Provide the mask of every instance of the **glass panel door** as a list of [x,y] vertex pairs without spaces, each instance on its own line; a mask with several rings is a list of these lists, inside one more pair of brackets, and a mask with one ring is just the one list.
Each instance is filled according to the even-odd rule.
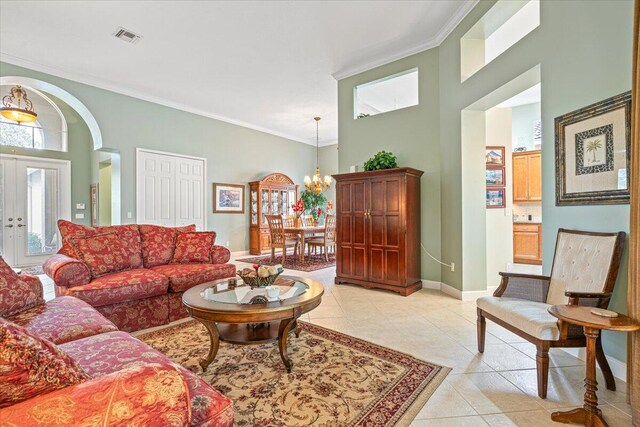
[[25,252],[27,257],[53,254],[57,249],[58,243],[56,222],[59,217],[58,206],[58,186],[59,178],[57,169],[26,167],[27,191],[27,206],[25,218],[19,219],[18,227],[23,230],[26,225],[26,239],[27,243]]

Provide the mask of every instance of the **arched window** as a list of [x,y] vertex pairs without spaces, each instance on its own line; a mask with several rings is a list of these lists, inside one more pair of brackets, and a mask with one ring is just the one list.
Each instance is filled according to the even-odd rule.
[[[58,151],[67,151],[67,124],[62,112],[56,103],[47,95],[35,89],[23,85],[39,118],[35,122],[20,124],[8,120],[0,116],[0,146],[9,146],[33,149],[42,149]],[[8,94],[12,86],[5,85],[0,85],[0,94]]]

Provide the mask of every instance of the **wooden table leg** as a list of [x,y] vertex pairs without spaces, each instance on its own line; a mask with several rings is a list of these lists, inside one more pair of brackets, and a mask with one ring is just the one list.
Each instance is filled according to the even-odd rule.
[[285,366],[290,373],[293,365],[288,356],[287,349],[288,334],[296,322],[296,318],[290,318],[281,320],[279,328],[278,343],[280,355]]
[[305,244],[305,234],[303,230],[300,234],[301,246],[301,251],[299,257],[301,263],[304,263]]
[[550,418],[554,421],[564,423],[582,424],[588,427],[609,427],[602,417],[602,413],[598,408],[596,372],[596,344],[600,331],[596,328],[591,328],[584,326],[584,333],[587,339],[586,346],[587,359],[586,364],[585,392],[583,408],[578,408],[571,411],[563,412],[553,412]]
[[208,354],[205,358],[200,360],[199,363],[204,372],[207,368],[214,360],[218,351],[220,338],[218,330],[215,322],[204,321],[200,320],[207,330],[209,334],[210,340],[210,346]]

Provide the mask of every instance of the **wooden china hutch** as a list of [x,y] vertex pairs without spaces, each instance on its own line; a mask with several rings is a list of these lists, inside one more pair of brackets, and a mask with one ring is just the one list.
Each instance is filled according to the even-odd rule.
[[281,173],[273,173],[264,177],[262,180],[249,183],[250,189],[250,254],[258,255],[265,251],[270,250],[270,235],[266,215],[289,215],[293,214],[291,205],[297,201],[298,197],[298,186],[288,176]]
[[337,245],[335,282],[355,284],[370,288],[380,288],[393,291],[406,296],[422,288],[421,276],[420,223],[420,178],[424,172],[410,168],[395,168],[392,169],[332,175],[336,182],[336,231]]

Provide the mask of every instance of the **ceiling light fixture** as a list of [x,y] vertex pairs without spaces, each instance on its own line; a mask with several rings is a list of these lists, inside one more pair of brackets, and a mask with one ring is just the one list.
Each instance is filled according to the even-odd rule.
[[322,180],[320,173],[318,163],[319,139],[319,121],[322,119],[319,117],[313,117],[316,122],[316,169],[315,174],[312,178],[308,176],[305,176],[304,181],[305,186],[307,190],[315,193],[319,194],[326,190],[330,187],[331,183],[331,177],[327,175]]
[[37,120],[37,115],[34,111],[32,102],[28,99],[26,91],[19,85],[18,85],[11,88],[10,93],[2,98],[3,107],[0,108],[0,114],[7,119],[19,123],[28,123]]

